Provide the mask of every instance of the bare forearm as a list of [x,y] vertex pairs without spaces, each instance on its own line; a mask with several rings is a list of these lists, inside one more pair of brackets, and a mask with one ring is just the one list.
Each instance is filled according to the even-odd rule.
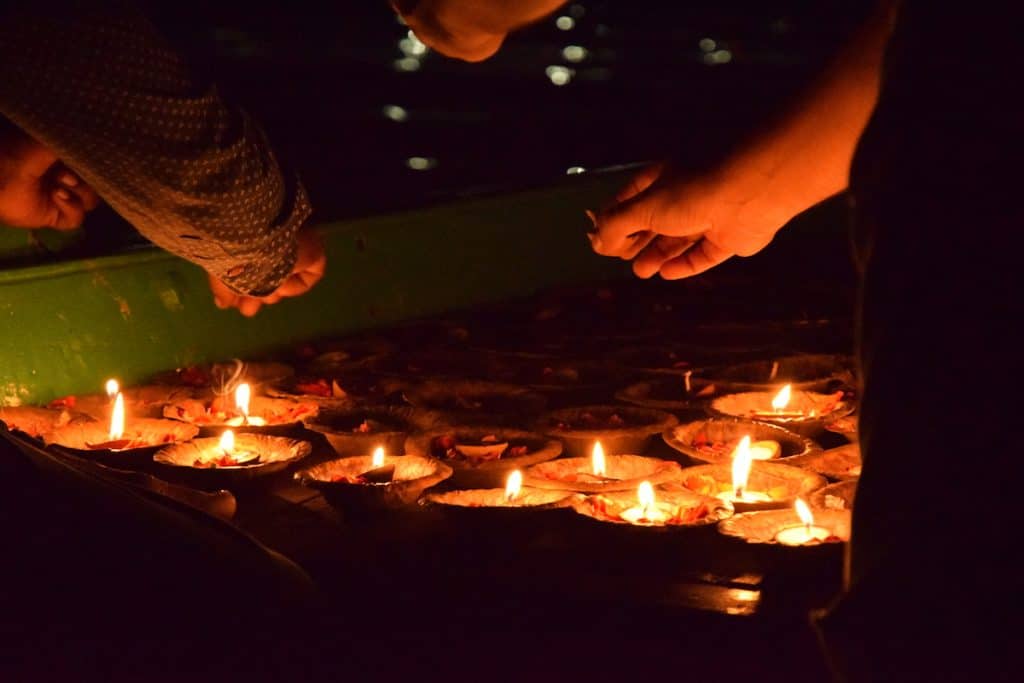
[[890,31],[895,2],[880,2],[866,23],[855,33],[833,61],[829,69],[814,83],[800,100],[778,123],[762,134],[732,161],[747,170],[765,176],[765,192],[771,192],[793,215],[847,188],[849,178],[849,170],[857,143],[873,111],[878,95],[883,58]]

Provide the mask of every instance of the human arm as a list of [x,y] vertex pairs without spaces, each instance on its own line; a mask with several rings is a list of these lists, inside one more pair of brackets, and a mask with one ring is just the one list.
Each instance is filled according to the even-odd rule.
[[883,1],[832,62],[829,68],[784,116],[731,154],[713,170],[697,176],[668,162],[644,170],[618,196],[615,203],[597,216],[592,241],[594,249],[601,254],[635,260],[634,271],[643,278],[659,273],[669,280],[698,274],[736,255],[748,256],[760,251],[793,216],[847,187],[854,149],[877,101],[882,61],[891,26],[894,3]]
[[447,56],[473,62],[485,60],[497,52],[508,33],[540,19],[564,4],[564,0],[395,0],[393,4],[408,25],[426,45]]
[[239,294],[270,296],[292,271],[297,253],[296,233],[311,212],[303,189],[294,175],[282,171],[263,132],[245,113],[226,104],[214,87],[197,79],[151,25],[126,2],[59,2],[44,7],[22,3],[0,16],[0,63],[5,71],[0,83],[0,112],[55,154],[143,235],[161,247],[198,265]]

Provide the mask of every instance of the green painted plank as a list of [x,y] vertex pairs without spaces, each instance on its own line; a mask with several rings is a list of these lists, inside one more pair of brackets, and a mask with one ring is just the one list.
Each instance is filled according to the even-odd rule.
[[257,354],[294,341],[356,331],[403,320],[525,295],[552,285],[621,277],[629,271],[622,262],[595,256],[587,245],[585,208],[599,206],[625,179],[620,173],[574,177],[560,186],[462,201],[403,213],[361,219],[320,226],[327,242],[329,269],[322,283],[309,295],[266,308],[252,320],[214,306],[202,270],[153,248],[88,260],[71,261],[0,271],[0,319],[5,323],[0,338],[0,403],[11,404],[46,401],[58,395],[98,391],[109,375],[134,383],[157,371],[201,361]]

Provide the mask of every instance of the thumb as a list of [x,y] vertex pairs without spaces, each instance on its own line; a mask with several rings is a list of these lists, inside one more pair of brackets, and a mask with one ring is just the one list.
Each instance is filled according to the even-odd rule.
[[663,222],[668,198],[664,186],[656,183],[627,199],[618,202],[604,210],[596,216],[596,231],[592,237],[592,244],[597,253],[610,256],[621,256],[630,251],[638,235],[647,232],[656,232],[655,227]]

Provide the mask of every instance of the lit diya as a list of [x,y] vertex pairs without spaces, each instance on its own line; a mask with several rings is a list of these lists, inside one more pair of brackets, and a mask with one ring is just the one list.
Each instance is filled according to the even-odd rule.
[[684,454],[693,461],[712,464],[728,462],[744,436],[751,437],[751,456],[753,460],[771,460],[796,465],[795,458],[802,458],[820,453],[822,448],[809,439],[772,424],[740,419],[712,418],[675,426],[664,433],[663,438],[670,447]]
[[737,538],[748,543],[804,547],[846,542],[850,539],[851,515],[850,510],[820,510],[812,512],[802,499],[796,499],[789,509],[742,513],[721,521],[718,526],[719,532],[727,536]]
[[533,487],[561,489],[589,493],[617,491],[633,491],[643,481],[658,484],[678,479],[682,471],[678,463],[661,459],[634,455],[607,455],[600,441],[592,445],[591,455],[587,458],[564,458],[541,463],[528,468],[525,473],[527,484]]
[[858,480],[847,480],[831,484],[816,491],[810,496],[809,503],[812,509],[819,510],[852,510],[855,500]]
[[629,406],[597,405],[562,409],[547,413],[538,420],[536,430],[562,440],[566,454],[572,457],[589,457],[594,442],[600,441],[608,452],[643,454],[654,438],[678,423],[678,419],[672,414],[658,410]]
[[302,420],[317,415],[319,408],[315,403],[281,398],[253,397],[249,383],[243,382],[236,387],[233,397],[219,395],[210,400],[191,399],[174,403],[165,407],[163,413],[165,417],[197,425],[208,432],[228,427],[243,431],[279,431],[297,426]]
[[574,505],[574,511],[602,522],[645,527],[687,527],[711,524],[729,516],[733,509],[723,501],[684,490],[664,491],[655,489],[650,481],[641,481],[633,491],[602,493],[589,496]]
[[415,407],[440,413],[450,424],[465,425],[505,425],[515,427],[527,423],[543,410],[546,400],[543,396],[520,386],[471,380],[457,381],[429,381],[405,391],[406,399]]
[[119,391],[122,395],[127,413],[136,418],[161,418],[164,406],[170,402],[191,399],[196,391],[190,387],[172,386],[155,384],[133,387],[121,388],[116,379],[108,379],[103,393],[61,397],[51,404],[55,407],[72,409],[104,422],[109,421],[114,398]]
[[464,427],[436,429],[411,436],[406,443],[406,449],[409,454],[428,456],[441,460],[453,468],[452,482],[459,486],[469,488],[488,488],[500,486],[511,472],[553,459],[562,453],[562,444],[557,440],[535,433],[498,427]]
[[397,456],[387,455],[381,447],[369,455],[341,458],[300,470],[294,476],[302,485],[319,490],[328,502],[352,514],[356,514],[402,507],[413,504],[426,489],[436,485],[451,476],[452,471],[449,466],[435,459],[412,455]]
[[833,480],[846,480],[860,478],[862,463],[859,444],[854,443],[823,451],[794,459],[790,464],[810,470]]
[[551,489],[536,489],[523,485],[523,473],[519,470],[514,470],[508,474],[504,488],[476,489],[459,490],[427,494],[422,503],[429,506],[441,506],[449,508],[490,508],[542,510],[562,509],[570,506],[576,495],[570,491]]
[[10,431],[17,431],[35,438],[40,438],[56,429],[60,428],[72,423],[87,422],[93,421],[92,416],[64,409],[56,409],[28,406],[6,407],[0,406],[0,420]]
[[806,436],[813,436],[821,432],[826,425],[852,412],[854,408],[853,404],[844,400],[844,394],[841,390],[833,394],[825,394],[808,391],[794,392],[788,383],[775,393],[762,391],[728,394],[712,399],[708,411],[717,416],[746,418],[776,424]]
[[114,465],[133,466],[145,463],[155,449],[173,443],[190,440],[198,434],[199,430],[196,426],[175,421],[147,418],[127,419],[123,395],[119,391],[114,398],[109,422],[78,422],[67,424],[43,436],[45,444],[58,446]]
[[704,495],[715,497],[730,502],[737,511],[779,508],[791,505],[798,496],[805,496],[826,484],[823,477],[799,468],[768,461],[753,461],[750,437],[743,437],[734,452],[731,464],[700,465],[684,469],[680,476],[680,486]]
[[227,430],[219,437],[197,439],[163,448],[154,455],[153,461],[172,469],[165,470],[187,479],[192,483],[201,487],[216,486],[229,486],[279,472],[311,453],[311,443],[288,438],[248,433],[235,434],[232,430]]
[[[371,452],[379,446],[392,453],[406,452],[406,440],[410,433],[433,425],[437,420],[436,416],[411,408],[383,407],[326,409],[314,417],[303,421],[307,429],[323,434],[339,456],[349,456]],[[427,453],[409,453],[423,455]]]

